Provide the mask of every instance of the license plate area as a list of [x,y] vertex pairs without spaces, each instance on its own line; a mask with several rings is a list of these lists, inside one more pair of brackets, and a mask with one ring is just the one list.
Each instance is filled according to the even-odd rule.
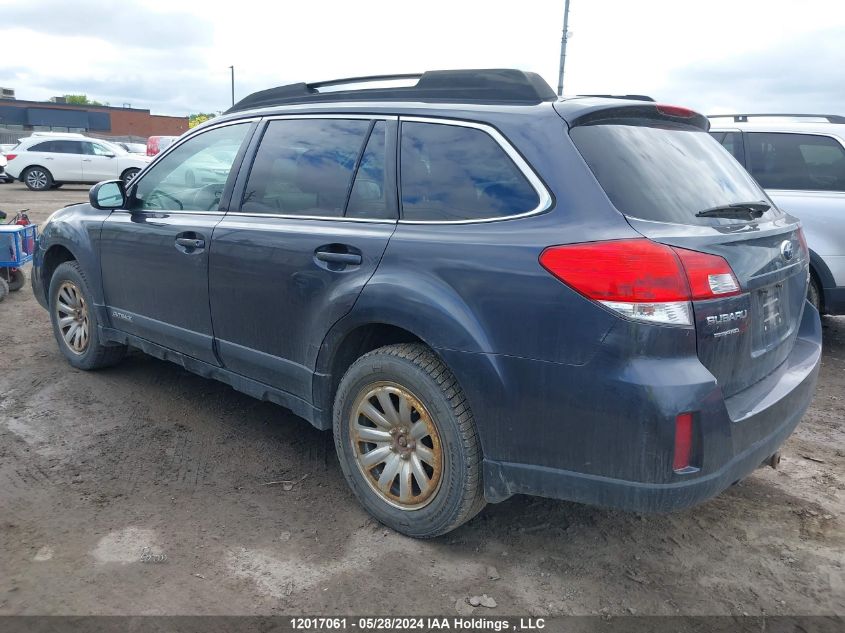
[[792,322],[790,304],[785,292],[783,283],[777,283],[755,291],[752,296],[753,331],[752,347],[756,355],[762,354],[776,346],[790,335]]

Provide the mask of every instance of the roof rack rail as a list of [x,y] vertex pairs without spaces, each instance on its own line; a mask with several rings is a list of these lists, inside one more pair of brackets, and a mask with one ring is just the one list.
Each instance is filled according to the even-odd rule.
[[578,97],[591,97],[604,98],[628,100],[632,100],[653,102],[656,100],[651,97],[646,95],[630,94],[623,95],[601,94],[579,94]]
[[[433,102],[532,105],[557,99],[557,95],[543,78],[535,73],[511,69],[466,69],[430,71],[420,74],[383,75],[338,79],[308,84],[299,83],[276,87],[254,93],[246,97],[228,109],[227,113],[270,106],[319,102],[356,101],[429,101]],[[353,84],[402,80],[417,79],[416,85],[400,87],[357,88],[319,92],[322,88]]]
[[831,123],[835,123],[840,124],[845,123],[845,116],[839,115],[811,114],[768,113],[754,114],[722,114],[708,115],[708,118],[733,118],[734,122],[748,122],[749,117],[755,118],[762,117],[797,118],[815,118],[824,119]]

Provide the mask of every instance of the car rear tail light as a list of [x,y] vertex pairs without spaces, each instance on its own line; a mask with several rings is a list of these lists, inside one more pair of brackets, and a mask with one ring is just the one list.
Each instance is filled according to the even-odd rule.
[[624,317],[640,321],[685,326],[692,325],[691,301],[728,296],[740,292],[739,286],[727,261],[718,256],[666,246],[644,238],[556,246],[548,248],[540,255],[540,264],[557,278],[588,298],[598,302]]
[[671,105],[659,104],[655,106],[659,113],[669,116],[684,118],[693,118],[697,114],[694,110],[684,107]]
[[7,160],[7,161],[11,161],[15,159],[17,156],[17,154],[6,154],[5,156]]
[[676,418],[673,463],[673,470],[680,471],[690,467],[691,463],[693,436],[693,417],[692,413],[681,413]]
[[727,261],[718,256],[679,248],[672,249],[677,253],[685,270],[690,287],[692,300],[710,299],[716,296],[724,297],[740,293],[740,287]]

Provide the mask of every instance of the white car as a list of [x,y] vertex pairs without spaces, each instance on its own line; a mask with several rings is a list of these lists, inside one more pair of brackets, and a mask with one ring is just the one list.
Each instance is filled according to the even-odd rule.
[[710,133],[748,170],[778,206],[801,220],[810,251],[811,276],[808,297],[820,312],[834,315],[845,314],[845,117],[837,115],[787,114],[734,114],[712,116]]
[[128,183],[150,162],[150,158],[128,153],[120,147],[106,141],[77,135],[57,136],[34,135],[23,139],[6,155],[7,163],[6,171],[11,177],[21,180],[32,190],[43,191],[68,183],[95,183],[119,178]]
[[0,152],[0,182],[4,183],[10,181],[11,177],[6,173],[5,169],[7,165],[7,160],[2,152]]

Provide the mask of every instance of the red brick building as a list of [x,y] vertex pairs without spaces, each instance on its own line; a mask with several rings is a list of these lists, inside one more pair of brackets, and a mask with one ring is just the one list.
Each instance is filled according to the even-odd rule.
[[150,114],[150,110],[125,107],[96,106],[2,99],[0,103],[0,128],[25,131],[47,131],[93,133],[99,136],[122,136],[147,137],[155,135],[179,135],[188,130],[188,118]]

